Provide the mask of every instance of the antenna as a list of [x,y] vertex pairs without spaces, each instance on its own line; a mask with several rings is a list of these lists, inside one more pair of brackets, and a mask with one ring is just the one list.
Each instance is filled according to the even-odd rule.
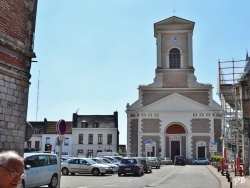
[[37,120],[38,111],[39,105],[38,107],[39,103],[39,91],[40,79],[39,81],[40,75],[40,69],[39,71],[38,80],[37,89],[38,87],[37,96],[37,102],[36,115],[36,122]]

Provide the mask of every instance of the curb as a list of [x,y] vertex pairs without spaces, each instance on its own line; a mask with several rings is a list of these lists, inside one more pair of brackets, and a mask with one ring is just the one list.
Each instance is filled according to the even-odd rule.
[[216,178],[219,182],[219,188],[222,188],[222,183],[220,178],[207,166],[209,165],[206,165],[207,169],[209,169],[209,170]]

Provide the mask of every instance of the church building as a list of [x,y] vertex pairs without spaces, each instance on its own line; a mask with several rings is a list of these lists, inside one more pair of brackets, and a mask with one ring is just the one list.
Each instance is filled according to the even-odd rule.
[[[188,160],[200,157],[209,157],[216,153],[220,153],[222,149],[221,136],[221,108],[219,104],[213,100],[213,88],[211,84],[206,84],[198,83],[194,74],[192,37],[195,23],[175,16],[174,16],[154,24],[154,36],[157,42],[157,65],[155,71],[155,77],[153,83],[146,85],[139,85],[139,99],[130,105],[128,103],[126,108],[127,118],[127,151],[132,156],[145,156],[168,157],[174,158],[175,155],[182,155]],[[214,146],[214,142],[218,148],[215,150],[211,150]]]

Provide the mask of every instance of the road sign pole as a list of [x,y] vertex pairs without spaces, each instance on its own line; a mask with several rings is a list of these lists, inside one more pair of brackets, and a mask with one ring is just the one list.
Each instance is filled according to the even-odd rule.
[[58,138],[59,150],[58,165],[58,188],[60,188],[61,172],[61,160],[62,146],[63,140],[66,138],[63,136],[66,132],[67,128],[65,120],[61,119],[62,120],[59,120],[56,126],[56,127],[58,134],[59,134],[57,140]]
[[61,160],[62,146],[62,142],[64,141],[59,139],[58,141],[59,143],[59,150],[58,165],[58,188],[60,188],[61,173]]

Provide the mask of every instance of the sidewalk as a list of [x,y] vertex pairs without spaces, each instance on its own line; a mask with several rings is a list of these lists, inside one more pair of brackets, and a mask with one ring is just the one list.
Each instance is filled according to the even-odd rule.
[[230,173],[230,177],[232,177],[232,181],[231,185],[233,185],[230,187],[230,183],[226,177],[221,174],[221,172],[218,172],[217,168],[211,165],[207,165],[206,167],[210,170],[210,172],[214,174],[214,176],[218,179],[219,183],[219,188],[232,188],[250,188],[250,176],[241,176],[243,177],[237,176],[235,178],[235,174],[234,173]]

